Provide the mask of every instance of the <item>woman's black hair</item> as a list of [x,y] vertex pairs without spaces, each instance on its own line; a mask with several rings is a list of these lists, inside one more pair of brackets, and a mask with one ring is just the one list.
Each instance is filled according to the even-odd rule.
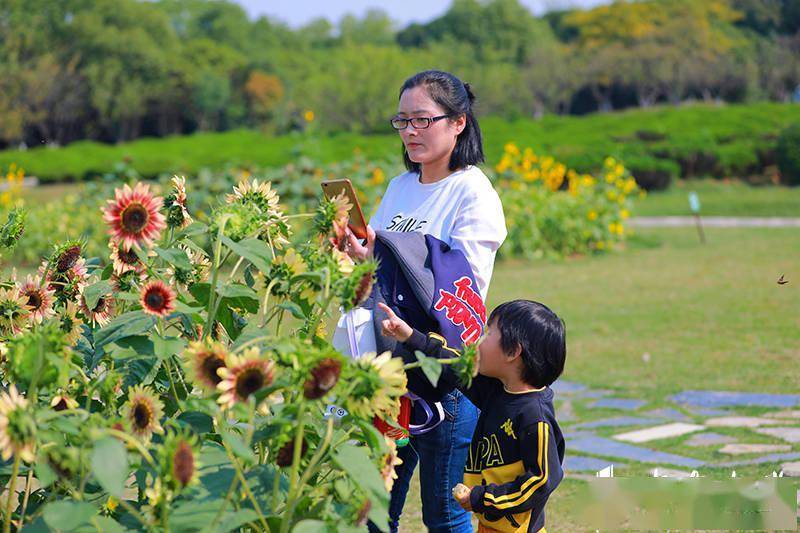
[[564,322],[545,305],[529,300],[515,300],[501,304],[493,310],[488,320],[500,335],[500,347],[504,354],[511,355],[519,348],[523,366],[521,378],[526,383],[534,387],[549,386],[560,376],[564,369],[566,356],[566,334]]
[[[449,169],[453,171],[483,162],[484,156],[481,131],[478,122],[473,113],[473,105],[475,97],[468,84],[464,83],[452,74],[437,70],[428,70],[416,74],[405,81],[400,91],[400,97],[405,90],[421,86],[425,87],[432,100],[442,107],[452,120],[464,114],[467,122],[464,129],[457,137],[456,144],[449,161]],[[406,150],[403,145],[403,157],[406,168],[410,171],[421,173],[421,164],[411,161]]]

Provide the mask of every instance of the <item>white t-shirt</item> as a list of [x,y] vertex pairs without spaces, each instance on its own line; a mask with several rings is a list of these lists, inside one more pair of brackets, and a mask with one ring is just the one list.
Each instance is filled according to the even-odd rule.
[[[436,183],[424,184],[419,181],[419,173],[407,172],[392,179],[370,223],[373,229],[408,232],[419,232],[433,236],[464,253],[471,267],[482,297],[486,298],[493,270],[496,252],[507,236],[504,214],[499,196],[486,176],[478,167],[470,166],[453,173]],[[375,341],[372,329],[372,311],[364,309],[357,309],[352,312],[356,333],[356,340],[360,354],[375,350]],[[344,353],[351,354],[344,315],[339,321],[332,344]]]

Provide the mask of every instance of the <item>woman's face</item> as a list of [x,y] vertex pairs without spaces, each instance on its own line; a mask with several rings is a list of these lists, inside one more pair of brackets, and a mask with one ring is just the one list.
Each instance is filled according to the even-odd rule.
[[[462,115],[456,119],[444,119],[432,122],[428,128],[416,130],[410,123],[405,129],[398,131],[404,144],[410,160],[421,165],[427,165],[445,159],[449,163],[450,156],[455,146],[458,135],[463,131],[466,121],[465,116]],[[426,117],[435,117],[447,114],[446,110],[431,99],[425,87],[418,86],[404,91],[401,95],[399,103],[397,116],[401,118]]]

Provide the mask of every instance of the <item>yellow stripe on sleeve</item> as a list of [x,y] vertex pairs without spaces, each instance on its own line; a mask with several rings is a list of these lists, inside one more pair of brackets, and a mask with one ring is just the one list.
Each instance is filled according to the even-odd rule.
[[537,461],[541,475],[532,477],[523,483],[518,491],[504,495],[499,496],[495,496],[487,492],[483,495],[488,504],[498,509],[506,509],[514,507],[526,500],[541,486],[547,482],[548,476],[548,452],[549,426],[544,422],[539,422],[538,427],[538,441],[539,447]]
[[442,343],[442,348],[451,352],[456,356],[461,356],[460,352],[448,346],[447,340],[439,334],[433,333],[429,333],[430,337],[434,338],[438,340]]

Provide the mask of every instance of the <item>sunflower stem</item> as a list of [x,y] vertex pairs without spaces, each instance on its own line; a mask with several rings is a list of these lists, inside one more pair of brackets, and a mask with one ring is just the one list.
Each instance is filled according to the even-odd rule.
[[220,224],[215,245],[212,267],[212,274],[208,297],[207,322],[203,337],[205,339],[210,334],[214,317],[212,312],[216,295],[216,288],[220,266],[220,262],[222,246],[222,237],[224,228],[229,218],[224,216],[220,219]]
[[4,522],[3,533],[10,533],[12,505],[19,467],[20,461],[19,454],[15,453],[11,476],[9,481],[7,501],[6,501]]
[[[299,495],[303,487],[313,475],[317,472],[320,461],[327,451],[333,436],[333,430],[334,418],[332,415],[328,420],[325,435],[311,459],[294,490],[290,489],[289,500],[285,509],[285,517],[281,528],[281,532],[286,532],[291,522],[296,506],[299,501]],[[295,447],[295,452],[297,451],[297,447]]]
[[242,263],[244,259],[244,257],[240,257],[228,278],[229,281],[232,281],[236,274],[238,269]]
[[105,430],[108,435],[122,439],[138,450],[140,453],[150,465],[154,469],[158,468],[152,456],[144,446],[135,438],[121,431],[109,428]]
[[[172,366],[170,363],[170,358],[166,358],[164,361],[166,368],[170,384],[179,412],[183,412],[183,408],[182,403],[177,390],[174,379],[172,375]],[[173,416],[176,414],[174,412]]]
[[258,503],[250,489],[245,477],[244,476],[238,461],[232,452],[228,444],[223,442],[225,448],[231,462],[234,467],[237,476],[245,493],[252,503],[261,523],[265,531],[269,531],[270,529],[259,504]]
[[329,293],[325,298],[322,305],[319,310],[319,312],[313,319],[308,329],[309,338],[315,337],[318,326],[324,316],[327,312],[328,308],[334,297],[334,293]]
[[306,404],[301,399],[301,401],[298,413],[298,426],[295,436],[290,479],[290,494],[293,494],[298,480],[298,472],[300,464],[302,452],[302,447],[306,418]]
[[140,522],[148,531],[152,531],[152,526],[142,514],[132,505],[126,500],[121,497],[118,501],[123,508],[130,514]]
[[271,292],[272,289],[277,282],[277,279],[272,279],[267,286],[264,298],[261,309],[259,310],[259,314],[262,320],[261,325],[262,329],[266,324],[268,322],[263,319],[266,317],[267,309]]

